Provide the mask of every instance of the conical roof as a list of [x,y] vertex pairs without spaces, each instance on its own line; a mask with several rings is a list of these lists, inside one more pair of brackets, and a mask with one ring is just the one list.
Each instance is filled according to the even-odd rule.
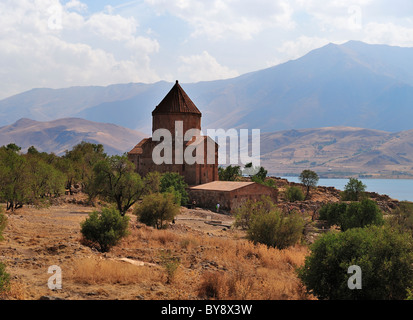
[[177,80],[176,83],[170,91],[152,113],[153,114],[159,114],[180,113],[184,113],[201,114],[201,113],[192,101],[179,84]]

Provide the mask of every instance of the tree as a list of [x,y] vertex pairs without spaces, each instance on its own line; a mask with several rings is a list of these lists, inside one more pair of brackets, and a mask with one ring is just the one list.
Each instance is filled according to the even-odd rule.
[[314,171],[310,170],[305,170],[300,174],[299,178],[301,182],[307,189],[305,199],[309,199],[308,198],[310,192],[310,188],[312,187],[316,187],[319,179],[319,176]]
[[[386,300],[391,299],[398,300],[405,299],[407,295],[407,289],[413,287],[413,242],[410,234],[397,231],[387,226],[382,227],[372,226],[365,228],[353,228],[344,232],[323,234],[311,247],[311,254],[306,258],[304,266],[298,269],[298,276],[306,287],[309,293],[313,294],[320,299],[341,300],[367,299],[372,300]],[[349,290],[348,281],[351,276],[348,272],[350,266],[359,266],[362,273],[362,290]]]
[[160,193],[171,192],[171,187],[175,190],[173,191],[179,193],[181,197],[181,201],[180,205],[184,206],[188,203],[189,199],[188,193],[187,193],[186,189],[188,186],[184,179],[184,177],[177,173],[173,172],[167,172],[162,175],[160,183]]
[[240,166],[233,166],[231,165],[225,168],[221,167],[218,168],[219,181],[236,181],[240,176],[241,178],[241,171]]
[[343,202],[339,203],[332,203],[324,205],[320,210],[320,220],[326,220],[330,226],[332,225],[336,225],[340,227],[342,231],[352,228],[360,228],[372,225],[382,225],[384,222],[382,212],[376,203],[370,199],[364,199],[360,202],[355,202],[347,203]]
[[104,148],[102,144],[95,144],[83,141],[75,146],[70,151],[66,151],[60,166],[67,175],[67,187],[72,195],[72,185],[77,183],[81,184],[83,189],[92,199],[95,195],[93,187],[94,173],[93,168],[98,162],[107,158],[107,156],[104,152]]
[[134,171],[134,165],[128,160],[126,155],[122,156],[115,155],[99,161],[93,168],[94,174],[93,182],[91,182],[90,188],[93,188],[94,192],[104,197],[107,201],[116,203],[119,212],[123,217],[130,207],[134,205],[141,197],[144,193],[144,184],[139,174]]
[[344,201],[358,201],[362,198],[365,197],[366,185],[361,181],[355,178],[350,178],[348,183],[346,184],[345,189],[341,195],[341,199]]
[[124,237],[128,234],[129,217],[119,215],[115,207],[111,207],[109,208],[104,208],[100,211],[93,211],[85,221],[81,225],[81,232],[85,240],[89,241],[93,244],[98,244],[100,252],[107,252],[114,246]]
[[254,167],[252,162],[249,163],[245,165],[243,173],[249,175],[253,182],[262,183],[264,182],[266,177],[267,177],[268,171],[263,167],[262,166],[258,167]]
[[161,180],[162,176],[159,172],[155,171],[154,172],[150,172],[144,177],[145,193],[146,194],[159,193],[161,188]]
[[141,204],[135,208],[134,213],[139,221],[149,226],[159,229],[163,229],[167,227],[167,223],[173,220],[178,213],[179,215],[179,205],[175,201],[175,196],[172,194],[167,192],[165,193],[155,193],[144,196]]
[[5,147],[4,146],[0,148],[0,199],[6,202],[7,210],[13,211],[16,209],[21,208],[27,199],[28,193],[28,189],[26,183],[26,160],[19,152],[20,148],[14,144],[10,144]]
[[299,201],[303,201],[305,198],[304,194],[303,193],[299,187],[295,186],[291,186],[287,187],[285,194],[287,200],[291,202]]

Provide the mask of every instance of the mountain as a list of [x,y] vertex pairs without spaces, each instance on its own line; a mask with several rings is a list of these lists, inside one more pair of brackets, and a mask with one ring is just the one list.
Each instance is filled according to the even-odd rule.
[[277,175],[299,174],[305,169],[310,169],[325,177],[346,177],[356,175],[378,177],[400,177],[411,178],[413,174],[413,130],[394,133],[376,130],[348,127],[325,127],[327,128],[292,130],[261,134],[261,164],[271,173]]
[[107,154],[122,154],[131,150],[145,135],[142,133],[115,125],[106,123],[99,123],[77,118],[68,118],[56,120],[48,122],[41,122],[23,118],[11,125],[0,127],[0,146],[14,143],[21,147],[24,152],[31,146],[42,152],[53,153],[60,155],[64,154],[65,150],[70,150],[75,145],[83,141],[99,144],[103,145]]
[[[393,132],[412,129],[413,104],[413,48],[406,48],[383,45],[373,45],[355,41],[350,41],[341,45],[330,44],[312,51],[300,58],[266,69],[250,73],[231,79],[215,81],[181,84],[185,90],[203,114],[203,128],[225,129],[234,128],[260,128],[264,133],[285,130],[339,126],[358,127]],[[57,118],[78,117],[99,122],[108,122],[149,133],[151,132],[151,113],[174,84],[159,82],[152,84],[121,84],[104,87],[76,87],[56,90],[48,89],[35,89],[0,101],[0,125],[6,125],[23,117],[41,121],[49,121]]]

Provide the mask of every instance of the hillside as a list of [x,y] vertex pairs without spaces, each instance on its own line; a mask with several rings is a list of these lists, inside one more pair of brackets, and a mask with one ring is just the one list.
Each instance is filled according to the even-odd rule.
[[[340,126],[358,127],[393,132],[412,129],[411,120],[413,113],[411,106],[413,99],[413,48],[392,47],[385,45],[371,45],[360,42],[351,41],[341,45],[331,44],[312,51],[300,58],[266,69],[246,74],[233,79],[185,84],[181,85],[203,114],[203,128],[225,129],[234,128],[259,128],[266,133],[284,130]],[[7,125],[23,117],[41,121],[48,121],[59,118],[78,117],[97,122],[107,122],[149,133],[151,126],[151,113],[174,84],[165,81],[152,84],[118,84],[106,87],[75,87],[56,90],[48,89],[35,89],[0,101],[0,125]]]
[[261,137],[261,157],[262,163],[271,173],[281,175],[291,173],[298,174],[305,169],[310,169],[326,177],[342,177],[356,174],[389,177],[411,177],[413,173],[413,130],[396,133],[366,129],[347,127],[327,127],[316,129],[290,130],[272,133],[264,133]]
[[28,119],[21,119],[13,124],[6,126],[0,128],[0,146],[14,143],[21,147],[23,151],[27,150],[30,146],[35,146],[37,150],[42,152],[53,153],[60,155],[69,150],[75,145],[83,141],[94,143],[103,144],[107,154],[122,154],[128,151],[145,136],[142,133],[111,124],[105,123],[99,123],[77,118],[67,118],[46,122],[41,122]]

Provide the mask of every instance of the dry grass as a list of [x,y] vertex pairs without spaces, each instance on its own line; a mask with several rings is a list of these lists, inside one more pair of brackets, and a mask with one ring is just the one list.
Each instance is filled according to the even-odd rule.
[[159,272],[148,266],[138,266],[121,261],[92,258],[78,260],[74,263],[71,278],[75,282],[83,284],[135,284],[153,280],[157,277],[159,278]]
[[141,259],[156,260],[161,266],[160,253],[167,252],[171,256],[178,258],[180,263],[173,281],[167,281],[171,279],[168,268],[163,268],[163,283],[168,285],[171,291],[169,299],[178,299],[189,296],[204,299],[245,300],[284,300],[289,299],[296,300],[312,298],[306,296],[303,288],[296,274],[295,269],[303,264],[308,251],[306,247],[298,246],[280,250],[262,245],[255,245],[251,242],[240,238],[236,239],[228,237],[213,237],[189,233],[178,233],[171,230],[157,230],[139,225],[121,245],[126,250],[139,250],[144,255]]

